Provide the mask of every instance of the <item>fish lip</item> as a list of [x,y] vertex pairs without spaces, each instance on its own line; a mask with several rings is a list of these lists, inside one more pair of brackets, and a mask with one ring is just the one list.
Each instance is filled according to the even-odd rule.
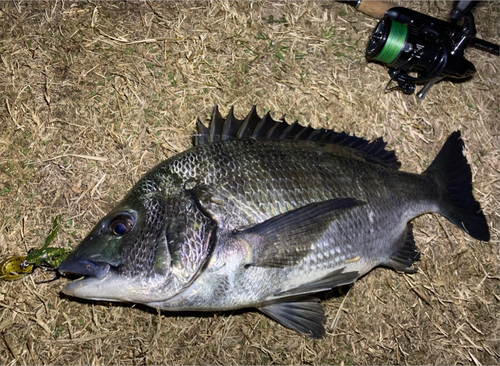
[[58,270],[60,274],[66,276],[70,275],[83,276],[86,278],[93,277],[93,278],[102,279],[108,274],[111,268],[111,265],[105,262],[92,261],[84,260],[77,260],[73,261],[65,261],[61,263]]

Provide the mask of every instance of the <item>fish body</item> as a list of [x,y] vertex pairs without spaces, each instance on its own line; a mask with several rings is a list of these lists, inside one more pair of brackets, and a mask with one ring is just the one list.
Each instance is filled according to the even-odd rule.
[[63,290],[66,294],[89,299],[135,302],[166,310],[216,311],[255,307],[286,326],[313,337],[323,336],[324,311],[314,294],[350,283],[379,265],[414,273],[413,261],[420,259],[412,235],[411,220],[423,214],[433,212],[441,214],[479,240],[489,240],[489,230],[479,204],[472,195],[471,171],[462,152],[463,144],[458,131],[451,135],[434,161],[423,174],[401,172],[394,152],[387,150],[381,138],[372,142],[342,133],[274,121],[268,114],[260,119],[254,108],[244,120],[237,120],[231,111],[227,118],[222,118],[216,108],[208,129],[199,123],[194,147],[162,162],[145,175],[110,213],[102,219],[71,255],[58,268],[62,274],[83,275],[83,279],[71,282]]

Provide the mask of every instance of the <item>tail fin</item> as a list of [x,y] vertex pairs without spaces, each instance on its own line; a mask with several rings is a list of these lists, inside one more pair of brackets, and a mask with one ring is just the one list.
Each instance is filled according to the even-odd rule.
[[489,241],[490,237],[489,229],[484,215],[481,210],[480,204],[474,198],[472,192],[472,175],[470,167],[462,151],[464,146],[460,131],[456,131],[451,134],[434,160],[425,172],[434,176],[445,193],[443,194],[441,202],[442,205],[440,213],[453,223],[464,230],[471,236],[478,240]]

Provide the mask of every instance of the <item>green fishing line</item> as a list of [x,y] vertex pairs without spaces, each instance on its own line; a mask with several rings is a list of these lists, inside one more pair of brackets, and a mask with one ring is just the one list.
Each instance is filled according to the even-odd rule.
[[389,64],[393,62],[401,52],[407,36],[407,28],[404,24],[391,20],[391,29],[388,37],[381,51],[375,58],[375,59],[384,63]]

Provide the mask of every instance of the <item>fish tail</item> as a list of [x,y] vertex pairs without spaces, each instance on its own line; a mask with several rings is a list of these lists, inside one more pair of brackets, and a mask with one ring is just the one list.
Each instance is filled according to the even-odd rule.
[[434,176],[441,190],[441,209],[439,213],[456,225],[461,228],[474,238],[483,241],[489,241],[490,237],[489,229],[486,220],[479,203],[474,197],[472,191],[472,175],[470,167],[463,153],[464,142],[461,138],[460,131],[456,131],[451,134],[434,160],[424,173]]

